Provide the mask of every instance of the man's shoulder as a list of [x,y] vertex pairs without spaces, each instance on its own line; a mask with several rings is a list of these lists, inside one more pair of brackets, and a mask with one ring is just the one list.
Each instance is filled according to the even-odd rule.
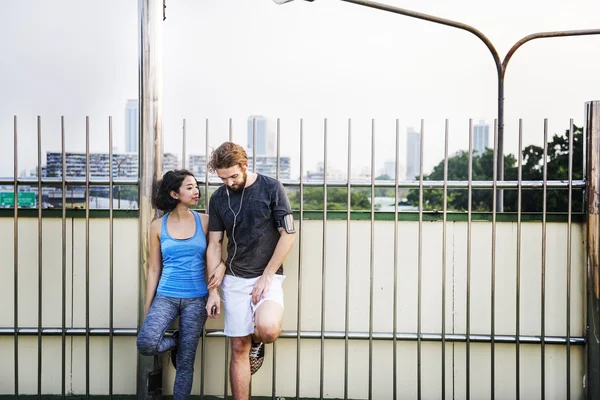
[[274,188],[280,185],[281,185],[281,183],[278,179],[268,176],[260,174],[257,174],[258,179],[260,179],[264,185],[265,185],[269,188]]

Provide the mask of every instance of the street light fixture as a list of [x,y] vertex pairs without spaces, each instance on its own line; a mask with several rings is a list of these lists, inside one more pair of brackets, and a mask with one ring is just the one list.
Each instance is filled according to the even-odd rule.
[[[463,30],[467,31],[479,38],[486,46],[490,52],[494,60],[497,71],[498,99],[497,102],[497,122],[498,126],[497,135],[497,146],[496,175],[494,178],[498,181],[504,180],[504,159],[503,154],[504,132],[504,79],[508,63],[518,48],[524,44],[532,40],[537,39],[557,37],[578,36],[596,35],[600,34],[600,29],[573,30],[567,31],[540,32],[529,35],[516,42],[507,53],[503,61],[490,40],[481,32],[472,26],[455,21],[384,4],[368,0],[339,0],[344,2],[351,3],[363,6],[427,21]],[[497,196],[496,211],[503,212],[503,189],[497,189]],[[277,4],[284,4],[294,0],[272,0]],[[314,0],[303,0],[312,2]]]
[[[284,4],[295,0],[273,0],[275,3],[279,5]],[[305,0],[304,1],[312,2],[315,0]]]

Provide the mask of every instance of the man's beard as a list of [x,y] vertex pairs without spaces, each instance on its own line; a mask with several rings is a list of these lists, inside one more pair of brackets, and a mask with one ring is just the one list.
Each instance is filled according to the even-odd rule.
[[238,185],[234,185],[230,187],[230,190],[234,192],[239,192],[243,190],[246,184],[247,177],[247,173],[245,170],[243,173],[243,178],[242,182]]

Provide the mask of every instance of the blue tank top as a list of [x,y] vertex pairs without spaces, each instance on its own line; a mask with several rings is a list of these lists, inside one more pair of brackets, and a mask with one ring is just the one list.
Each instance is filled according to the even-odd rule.
[[206,279],[206,252],[207,242],[202,225],[201,219],[198,213],[192,211],[195,219],[196,228],[193,236],[187,239],[176,239],[170,236],[167,230],[167,222],[168,214],[163,217],[160,238],[163,266],[161,276],[157,290],[157,294],[169,297],[182,298],[190,298],[203,297],[208,295]]

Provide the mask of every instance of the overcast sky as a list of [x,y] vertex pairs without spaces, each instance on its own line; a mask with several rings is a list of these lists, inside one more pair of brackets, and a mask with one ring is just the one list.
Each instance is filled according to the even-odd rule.
[[[496,71],[487,49],[477,38],[467,32],[333,0],[299,1],[279,6],[268,0],[167,0],[167,19],[164,23],[164,113],[165,151],[180,152],[182,118],[188,119],[188,152],[204,154],[205,118],[210,119],[210,144],[214,147],[227,138],[228,118],[233,118],[234,140],[245,143],[247,116],[259,113],[272,119],[281,118],[283,155],[290,155],[297,173],[299,156],[298,120],[304,117],[305,139],[304,169],[311,169],[323,156],[323,118],[328,118],[328,152],[331,165],[346,170],[347,118],[353,118],[352,161],[356,168],[370,165],[370,140],[371,118],[376,118],[376,167],[394,157],[396,117],[401,126],[400,163],[405,164],[405,134],[408,126],[418,127],[423,117],[426,125],[425,160],[427,173],[443,156],[444,118],[450,119],[450,152],[468,147],[468,118],[492,122],[496,115]],[[42,151],[60,151],[60,115],[66,116],[67,150],[85,151],[85,115],[91,118],[91,151],[108,151],[108,115],[113,116],[115,145],[123,152],[125,101],[137,97],[138,47],[137,0],[0,0],[2,12],[0,19],[0,121],[0,175],[13,176],[13,114],[18,116],[18,170],[31,169],[37,165],[36,116],[41,114],[43,127]],[[525,144],[541,143],[544,117],[550,118],[550,134],[566,130],[571,117],[581,126],[585,101],[600,99],[600,36],[538,40],[524,45],[511,60],[506,77],[506,153],[517,152],[517,118],[525,119]],[[475,26],[491,39],[502,57],[517,39],[536,31],[600,28],[600,3],[596,0],[507,0],[500,2],[473,0],[387,0],[389,4],[461,21]]]

